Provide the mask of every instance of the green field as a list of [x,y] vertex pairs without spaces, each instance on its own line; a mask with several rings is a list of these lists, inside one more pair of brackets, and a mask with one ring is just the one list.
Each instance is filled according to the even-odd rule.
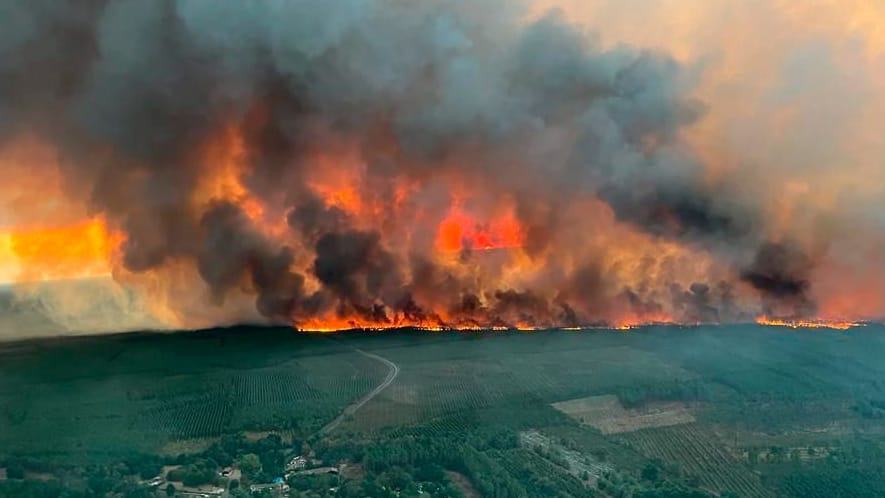
[[[270,478],[285,457],[308,450],[318,465],[348,464],[358,470],[334,486],[318,477],[290,477],[294,496],[387,496],[397,486],[403,496],[446,496],[525,497],[548,496],[672,497],[877,496],[885,481],[885,328],[871,325],[846,332],[793,330],[748,326],[694,328],[652,327],[630,331],[439,333],[409,331],[305,335],[282,329],[241,328],[163,335],[144,334],[0,344],[0,460],[22,462],[55,476],[82,476],[90,465],[107,465],[134,455],[156,455],[167,464],[221,465],[248,452],[263,452],[264,473],[252,479]],[[599,417],[614,430],[603,434],[583,417]],[[282,437],[254,442],[271,431]]]

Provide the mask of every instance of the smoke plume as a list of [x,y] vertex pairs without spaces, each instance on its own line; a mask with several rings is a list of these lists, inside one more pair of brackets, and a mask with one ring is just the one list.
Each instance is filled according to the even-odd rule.
[[[606,44],[577,21],[583,14],[605,19],[604,2],[539,15],[519,2],[502,0],[378,0],[221,2],[114,0],[0,0],[0,12],[9,28],[0,32],[0,158],[5,186],[0,188],[8,259],[14,259],[19,302],[54,296],[45,281],[98,275],[110,279],[127,295],[124,315],[142,317],[121,327],[191,327],[240,322],[289,323],[304,329],[414,325],[428,327],[555,327],[670,322],[702,323],[752,320],[762,315],[792,319],[874,319],[885,307],[881,300],[853,311],[827,301],[834,292],[835,269],[871,264],[881,273],[884,224],[867,210],[854,226],[868,226],[866,237],[845,236],[838,221],[861,209],[835,196],[778,204],[776,192],[814,189],[789,163],[803,147],[781,164],[751,148],[756,137],[745,116],[735,115],[734,134],[752,143],[731,154],[709,128],[722,122],[720,90],[709,82],[718,69],[707,54],[685,54],[649,40],[637,45]],[[835,89],[816,88],[815,70],[800,53],[784,66],[795,86],[769,99],[812,99]],[[881,286],[862,283],[856,292],[873,295]],[[77,226],[89,227],[96,239],[84,238]],[[876,256],[866,264],[853,248]],[[93,327],[88,321],[67,329]]]

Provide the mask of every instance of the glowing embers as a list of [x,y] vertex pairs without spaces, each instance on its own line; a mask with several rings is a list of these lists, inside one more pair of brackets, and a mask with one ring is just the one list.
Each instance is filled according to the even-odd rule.
[[796,329],[805,328],[829,329],[836,330],[848,330],[857,327],[863,326],[864,322],[818,319],[790,319],[772,318],[761,316],[756,319],[756,323],[763,325],[785,327]]

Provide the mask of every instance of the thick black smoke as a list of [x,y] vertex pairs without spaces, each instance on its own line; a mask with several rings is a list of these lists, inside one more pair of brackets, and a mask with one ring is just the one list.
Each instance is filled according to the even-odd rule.
[[[305,178],[318,167],[311,152],[356,143],[374,191],[389,192],[394,177],[421,181],[418,197],[431,203],[443,175],[457,174],[487,186],[490,195],[514,194],[519,218],[527,228],[525,252],[533,257],[544,253],[562,231],[573,229],[559,214],[572,198],[602,198],[620,218],[656,236],[681,240],[712,251],[730,245],[753,246],[760,243],[750,229],[756,215],[750,207],[739,207],[726,190],[711,193],[701,182],[703,167],[680,140],[680,132],[703,116],[704,106],[691,97],[693,75],[665,54],[626,48],[602,49],[554,14],[525,25],[516,2],[460,0],[421,1],[363,0],[265,2],[144,0],[0,0],[0,15],[7,21],[0,35],[0,141],[34,131],[60,147],[67,183],[127,234],[123,262],[132,272],[145,272],[175,261],[192,261],[219,304],[230,291],[246,287],[257,295],[258,311],[279,321],[332,309],[388,322],[396,311],[413,317],[433,315],[428,303],[448,302],[448,308],[479,322],[579,323],[605,317],[614,306],[655,313],[668,298],[693,321],[719,321],[728,294],[700,282],[666,296],[614,285],[597,261],[579,261],[580,271],[559,281],[556,298],[532,289],[491,288],[479,279],[452,274],[415,254],[431,244],[410,239],[408,252],[381,235],[398,229],[394,220],[379,220],[385,230],[357,228],[345,212],[315,196]],[[249,167],[242,178],[250,193],[280,209],[297,242],[283,244],[264,236],[238,206],[221,201],[195,207],[193,199],[201,178],[211,175],[197,151],[222,124],[234,122],[243,129]],[[771,299],[807,300],[806,265],[780,246],[764,246],[741,277]],[[306,277],[317,279],[320,290],[305,291]]]
[[303,276],[289,271],[293,261],[292,249],[285,247],[277,247],[252,228],[246,215],[238,206],[228,203],[218,203],[208,209],[201,220],[203,246],[197,261],[200,274],[204,280],[216,293],[216,299],[221,303],[226,292],[242,284],[245,279],[250,282],[257,297],[257,309],[266,316],[278,319],[288,319],[297,308],[302,298],[304,281]]
[[765,298],[766,314],[777,316],[787,314],[797,317],[810,316],[814,311],[814,303],[808,294],[810,286],[810,274],[812,267],[812,261],[797,245],[789,243],[766,243],[759,247],[752,261],[741,273],[741,278],[760,291]]

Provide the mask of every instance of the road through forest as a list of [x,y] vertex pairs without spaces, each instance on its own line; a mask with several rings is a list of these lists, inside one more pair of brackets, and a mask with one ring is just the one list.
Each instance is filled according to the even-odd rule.
[[328,434],[336,429],[343,421],[348,416],[352,416],[364,405],[390,385],[395,379],[399,372],[399,368],[396,364],[381,356],[358,349],[355,349],[358,353],[381,362],[389,367],[389,371],[385,379],[371,391],[349,405],[333,420],[327,424],[318,431],[317,435],[322,436]]

